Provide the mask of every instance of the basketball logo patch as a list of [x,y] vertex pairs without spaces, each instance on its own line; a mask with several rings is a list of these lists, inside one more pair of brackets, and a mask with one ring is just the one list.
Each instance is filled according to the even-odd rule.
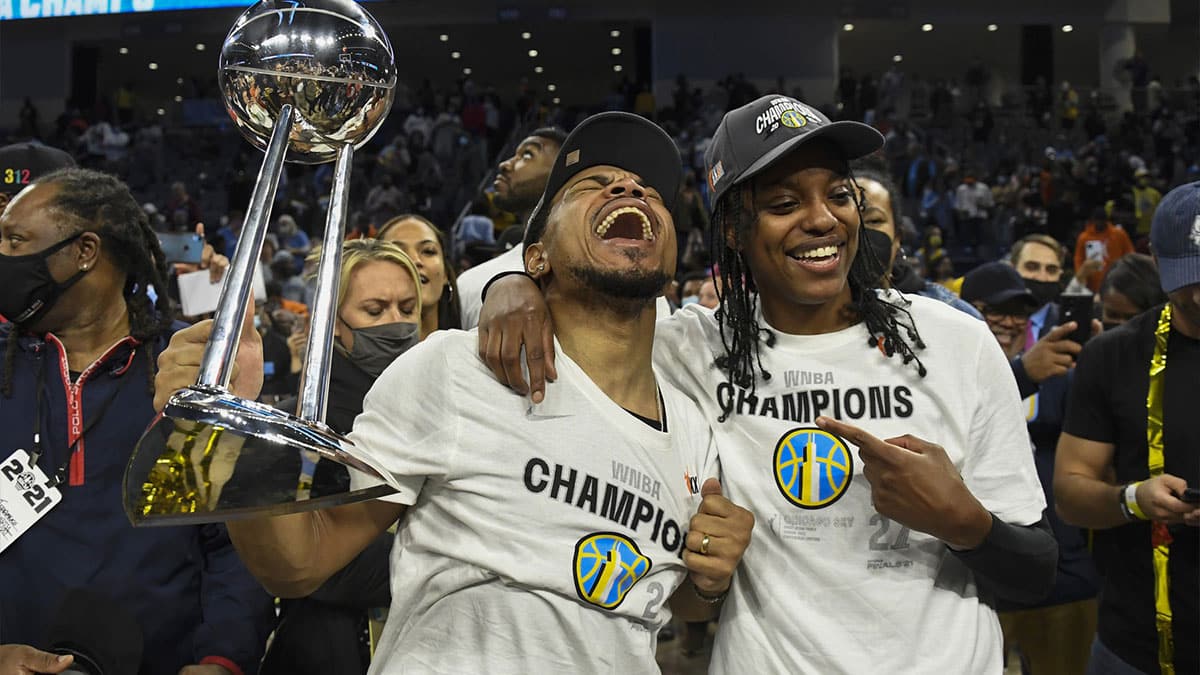
[[619,606],[635,583],[646,575],[652,566],[651,560],[645,556],[631,539],[623,535],[610,532],[597,532],[585,536],[578,541],[575,550],[573,568],[576,590],[581,599],[590,604],[607,609],[613,609]]
[[853,478],[853,461],[852,454],[845,442],[837,436],[817,428],[800,428],[786,432],[777,443],[773,457],[773,467],[776,485],[787,500],[798,508],[817,509],[826,507],[837,501],[845,492]]
[[808,123],[804,116],[795,110],[787,110],[782,113],[780,117],[780,121],[782,125],[791,128],[799,128],[803,127]]

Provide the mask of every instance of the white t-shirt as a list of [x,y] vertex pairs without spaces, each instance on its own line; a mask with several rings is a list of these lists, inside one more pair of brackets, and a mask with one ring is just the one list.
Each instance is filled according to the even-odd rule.
[[505,272],[524,270],[523,245],[517,244],[507,251],[487,261],[467,270],[457,278],[462,328],[467,331],[477,326],[482,305],[481,295],[484,287],[495,275]]
[[659,432],[613,403],[568,356],[556,349],[559,380],[548,385],[546,401],[537,406],[498,383],[477,355],[476,332],[439,331],[389,365],[370,391],[350,436],[364,460],[380,471],[409,508],[398,531],[391,559],[392,605],[370,673],[520,673],[553,672],[656,673],[655,636],[671,615],[665,603],[687,574],[681,558],[687,525],[700,504],[699,485],[719,471],[711,431],[696,405],[665,382],[661,387],[669,434]]
[[[1022,525],[1037,523],[1046,504],[1035,472],[1022,406],[1010,367],[986,325],[936,300],[904,295],[926,348],[917,352],[929,373],[922,379],[914,366],[867,346],[868,333],[862,324],[829,334],[802,337],[775,332],[776,346],[762,349],[763,364],[772,377],[752,394],[730,385],[713,361],[724,352],[713,312],[692,304],[657,325],[655,367],[670,381],[697,400],[712,423],[720,452],[725,495],[757,515],[754,533],[723,608],[710,673],[860,674],[865,673],[1000,673],[1002,652],[1000,628],[995,612],[979,600],[971,572],[939,540],[893,523],[875,512],[856,448],[840,446],[813,424],[820,413],[854,424],[883,439],[910,433],[943,446],[975,496],[1000,519]],[[733,411],[726,422],[718,423],[724,405]]]

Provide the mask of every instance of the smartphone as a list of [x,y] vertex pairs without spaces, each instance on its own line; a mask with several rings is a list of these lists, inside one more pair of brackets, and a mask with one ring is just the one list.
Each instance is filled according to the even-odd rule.
[[158,235],[161,248],[168,263],[187,263],[198,264],[202,261],[202,257],[205,241],[201,235],[193,233],[162,233]]
[[1094,317],[1093,298],[1092,294],[1074,294],[1070,295],[1064,294],[1059,297],[1058,302],[1060,306],[1059,326],[1072,321],[1077,322],[1077,328],[1066,338],[1083,345],[1091,335],[1092,321]]
[[1190,504],[1200,504],[1200,488],[1186,488],[1182,494],[1177,496],[1180,500]]

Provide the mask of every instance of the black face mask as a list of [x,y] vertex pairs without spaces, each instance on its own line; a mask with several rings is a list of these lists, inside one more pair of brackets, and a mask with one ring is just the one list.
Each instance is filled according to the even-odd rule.
[[0,255],[0,288],[5,289],[0,295],[0,314],[16,325],[27,325],[35,322],[51,309],[64,292],[76,283],[87,272],[82,269],[62,283],[56,282],[50,272],[47,259],[82,236],[83,232],[79,232],[43,250],[32,254],[16,256]]
[[1103,331],[1108,332],[1116,329],[1123,325],[1123,322],[1103,321]]
[[865,249],[873,253],[873,258],[867,257],[867,262],[873,279],[882,282],[891,272],[889,261],[892,253],[893,241],[885,232],[864,227],[860,240],[860,244]]
[[417,323],[396,322],[363,328],[354,328],[338,317],[353,333],[354,345],[349,354],[350,360],[359,368],[374,378],[378,378],[385,369],[398,357],[417,343],[420,339]]
[[1061,282],[1040,281],[1025,279],[1025,286],[1034,296],[1040,306],[1055,301],[1061,293],[1062,287]]

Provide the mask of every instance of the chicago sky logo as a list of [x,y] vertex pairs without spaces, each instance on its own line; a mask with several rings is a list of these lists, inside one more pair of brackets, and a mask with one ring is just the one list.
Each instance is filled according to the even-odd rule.
[[573,567],[576,590],[581,599],[590,604],[607,609],[613,609],[619,606],[635,583],[648,573],[652,565],[651,560],[645,556],[631,539],[623,535],[610,532],[596,532],[585,536],[579,540],[575,548]]
[[844,441],[832,434],[817,428],[800,428],[789,431],[781,437],[776,446],[773,458],[773,468],[776,484],[785,498],[795,506],[806,509],[817,509],[826,507],[837,501],[845,492],[852,480],[853,472],[852,454]]

